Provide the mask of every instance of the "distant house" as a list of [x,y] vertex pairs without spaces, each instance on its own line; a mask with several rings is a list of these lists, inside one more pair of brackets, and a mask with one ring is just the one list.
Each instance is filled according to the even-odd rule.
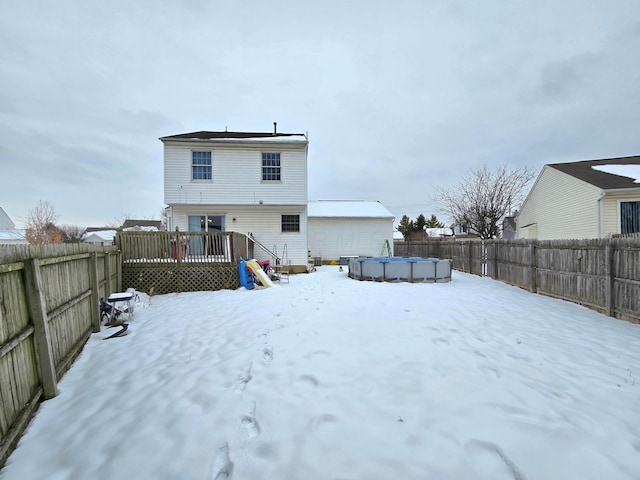
[[407,241],[424,241],[441,240],[445,238],[450,239],[454,237],[453,229],[448,227],[441,227],[437,228],[425,228],[421,231],[413,231],[408,233],[405,239]]
[[6,213],[2,207],[0,207],[0,230],[10,230],[15,229],[15,225],[13,221],[11,219]]
[[512,216],[508,216],[503,219],[502,226],[502,238],[508,240],[512,240],[516,238],[516,218],[518,213],[517,209]]
[[120,228],[120,230],[125,231],[163,231],[162,221],[158,220],[142,220],[126,219]]
[[28,241],[26,239],[26,231],[22,229],[0,229],[0,245],[28,244]]
[[114,229],[111,229],[107,227],[91,227],[86,229],[85,233],[82,235],[81,240],[86,243],[88,243],[99,246],[109,246],[113,245],[115,236],[118,230]]
[[640,231],[640,168],[640,156],[551,164],[545,165],[528,195],[517,218],[517,238],[558,239],[583,239],[608,237],[614,234],[636,233]]
[[[160,137],[164,147],[164,199],[167,206],[167,228],[170,232],[177,228],[182,231],[209,232],[232,231],[251,235],[257,242],[281,257],[286,247],[287,256],[284,260],[291,264],[292,270],[306,271],[308,260],[307,223],[307,170],[308,141],[305,133],[278,133],[274,127],[274,132],[237,132],[203,131]],[[255,249],[256,259],[267,259],[271,256],[261,249]]]
[[450,226],[452,232],[455,237],[464,237],[475,238],[479,237],[476,231],[469,225],[455,223]]
[[390,252],[393,256],[394,216],[381,203],[374,201],[324,201],[308,202],[308,229],[309,249],[312,257],[321,257],[323,261],[328,260],[338,260],[342,256],[387,256]]
[[27,244],[26,235],[26,231],[23,229],[16,229],[14,223],[6,213],[2,207],[0,207],[0,245],[21,244]]

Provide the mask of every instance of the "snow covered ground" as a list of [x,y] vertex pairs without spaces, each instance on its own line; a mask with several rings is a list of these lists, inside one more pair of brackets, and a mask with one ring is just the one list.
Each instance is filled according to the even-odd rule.
[[640,479],[640,326],[612,319],[570,303],[534,295],[501,283],[456,272],[449,284],[394,284],[355,281],[335,267],[322,266],[313,274],[293,276],[290,282],[267,289],[174,294],[141,299],[127,337],[103,341],[100,334],[93,335],[76,363],[60,382],[60,396],[44,403],[0,476],[1,480],[50,479],[370,479],[563,479]]

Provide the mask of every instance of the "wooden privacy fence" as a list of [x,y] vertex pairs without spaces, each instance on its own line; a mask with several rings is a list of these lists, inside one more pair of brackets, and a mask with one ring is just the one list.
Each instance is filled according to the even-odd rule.
[[99,299],[119,289],[118,280],[119,260],[115,247],[96,247],[86,244],[37,246],[0,246],[0,467],[2,466],[42,401],[56,395],[58,382],[80,352],[91,333],[100,330]]
[[177,232],[120,232],[115,240],[122,256],[122,274],[123,288],[134,288],[140,291],[162,294],[175,292],[232,289],[238,288],[240,284],[236,261],[251,254],[248,239],[244,234],[233,232]]
[[640,236],[625,238],[582,240],[552,240],[548,241],[522,240],[395,242],[394,249],[396,256],[408,256],[450,258],[455,269],[478,275],[486,276],[538,293],[555,297],[581,304],[608,315],[635,323],[640,323]]

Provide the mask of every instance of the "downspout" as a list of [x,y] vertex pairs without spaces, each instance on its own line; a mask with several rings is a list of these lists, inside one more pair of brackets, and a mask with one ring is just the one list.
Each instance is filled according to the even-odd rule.
[[602,205],[601,201],[605,196],[605,192],[601,191],[600,197],[598,198],[597,203],[597,234],[598,238],[602,238],[602,227],[601,223],[602,219]]

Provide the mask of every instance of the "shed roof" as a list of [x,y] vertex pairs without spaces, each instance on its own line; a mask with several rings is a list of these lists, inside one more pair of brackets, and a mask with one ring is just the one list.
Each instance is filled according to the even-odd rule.
[[352,218],[386,218],[393,219],[394,215],[379,202],[375,201],[341,200],[319,200],[321,201],[309,202],[308,207],[308,217]]
[[609,172],[603,171],[603,168],[592,168],[596,167],[631,166],[637,166],[640,170],[640,156],[633,156],[629,157],[625,157],[564,163],[549,164],[548,166],[595,186],[605,190],[613,189],[638,188],[640,185],[634,181],[639,177],[633,178],[619,174],[609,173],[613,169],[604,168],[604,170],[609,170]]

